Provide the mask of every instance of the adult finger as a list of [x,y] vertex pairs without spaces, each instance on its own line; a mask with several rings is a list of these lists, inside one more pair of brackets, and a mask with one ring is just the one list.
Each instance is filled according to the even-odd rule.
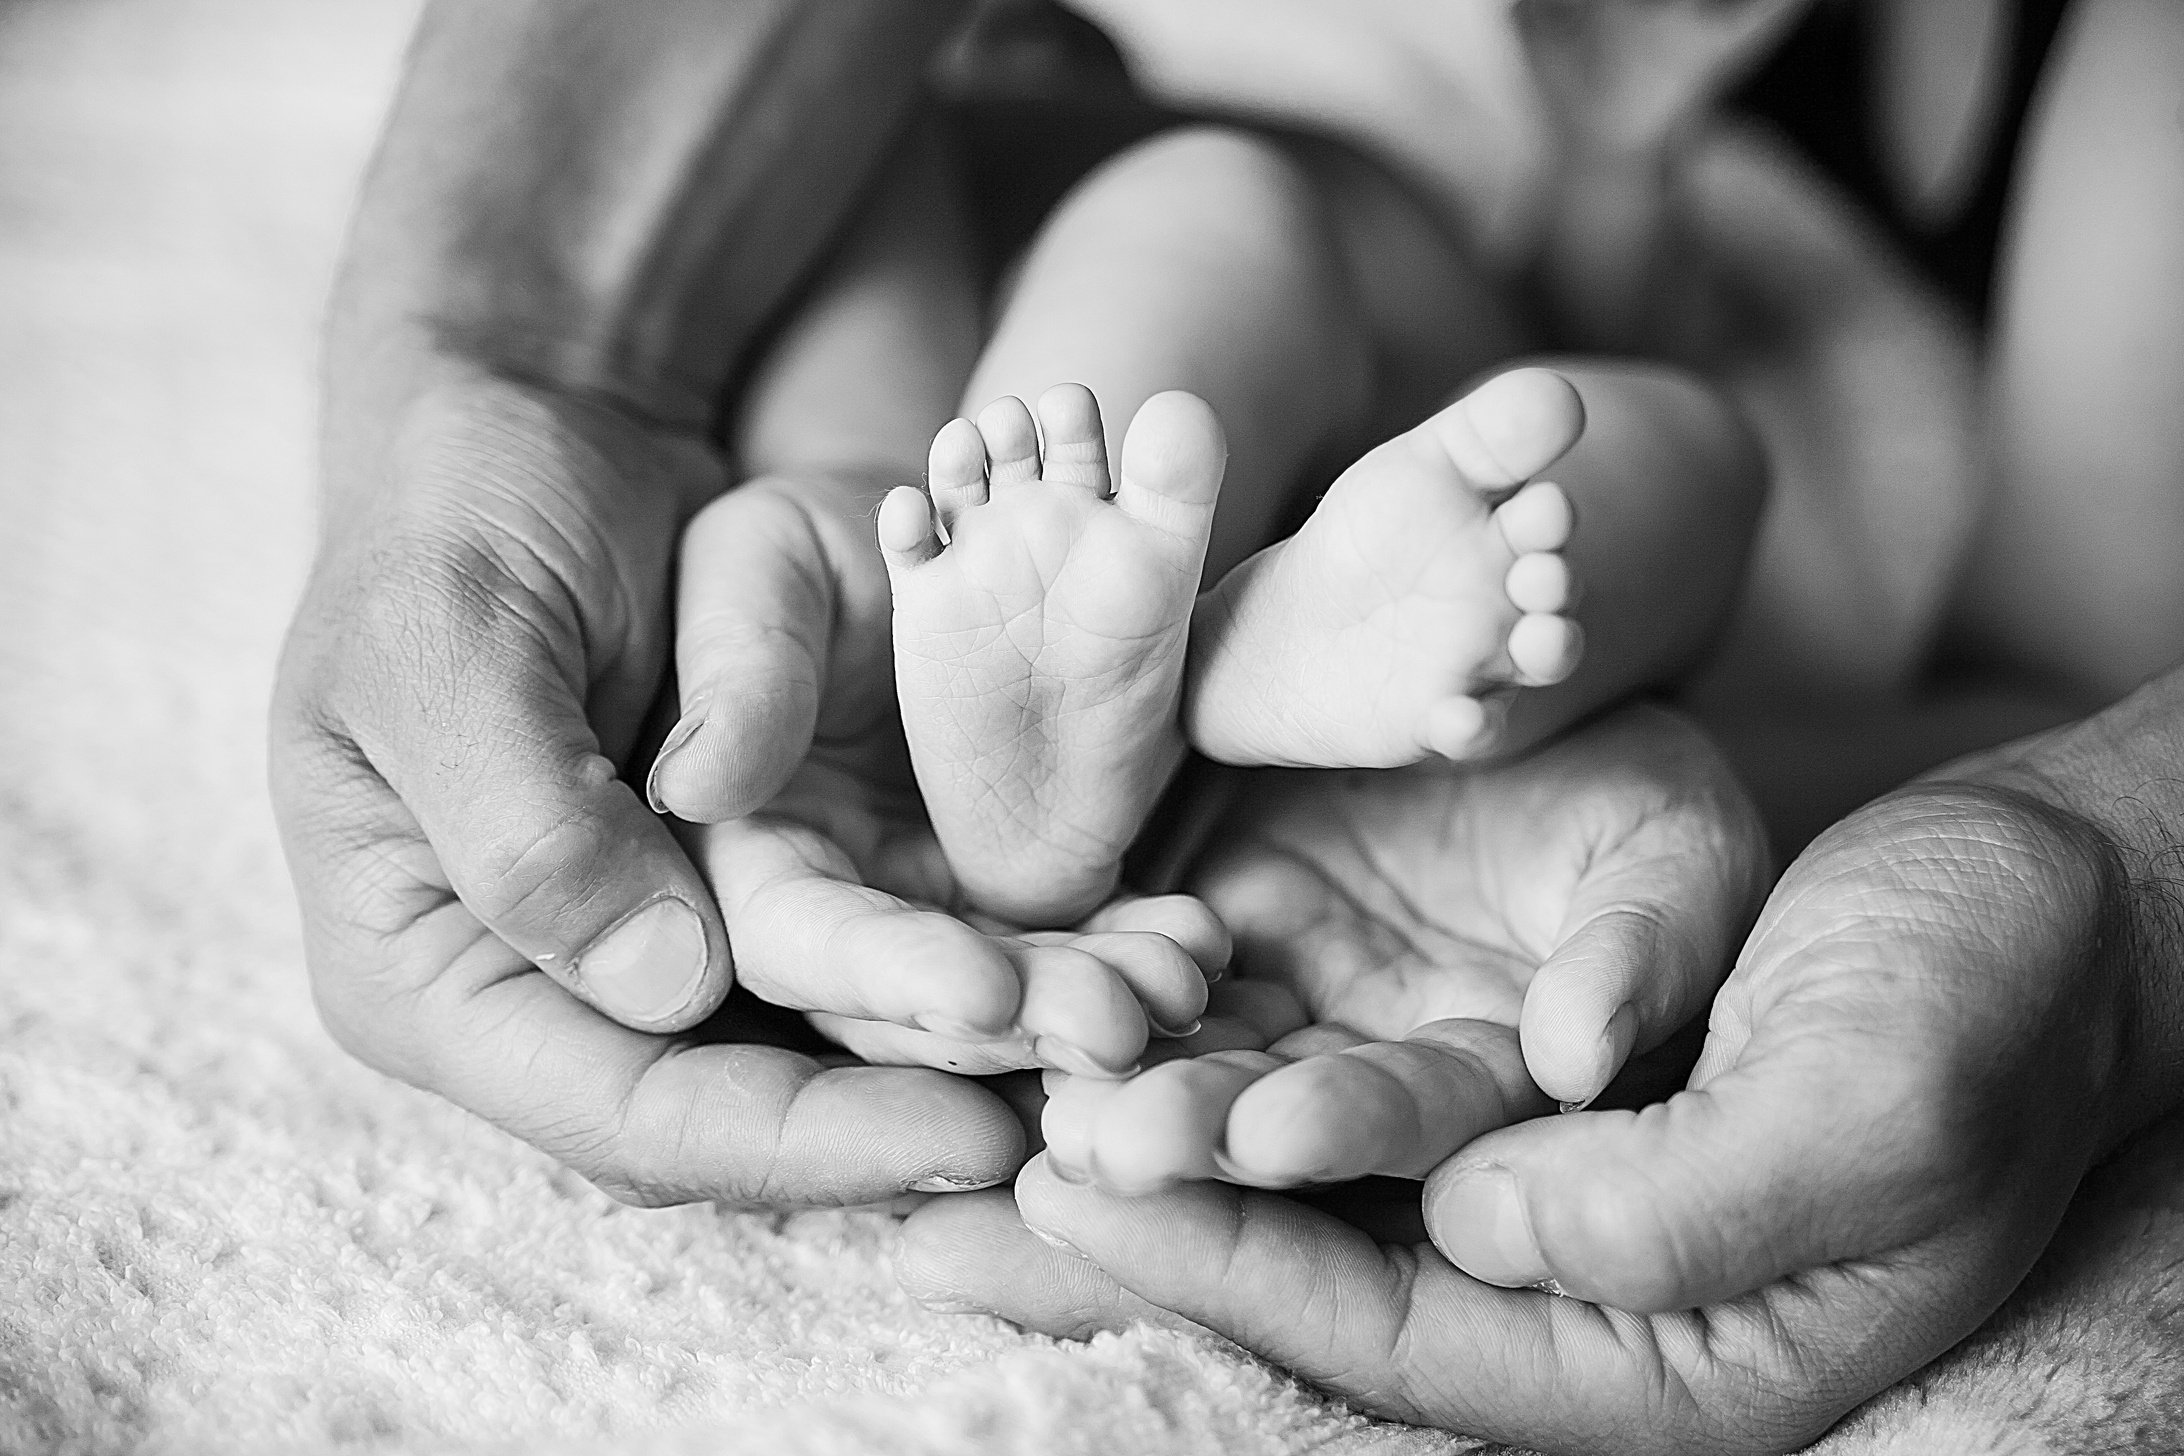
[[708,505],[684,530],[678,591],[676,661],[684,711],[656,757],[646,786],[653,806],[693,822],[710,823],[753,813],[778,795],[812,747],[834,672],[886,681],[888,620],[884,574],[868,543],[850,539],[853,528],[837,487],[765,477],[737,487]]
[[914,1211],[904,1223],[893,1266],[906,1293],[932,1309],[962,1313],[994,1311],[994,1298],[1005,1293],[1012,1320],[1052,1336],[1078,1339],[1143,1323],[1194,1329],[1186,1320],[1132,1295],[1092,1262],[1040,1238],[1023,1224],[1010,1190],[995,1189],[930,1200]]
[[1484,1136],[1434,1175],[1427,1188],[1427,1220],[1448,1257],[1478,1277],[1503,1286],[1553,1280],[1574,1294],[1635,1310],[1680,1309],[1736,1296],[1783,1276],[1849,1259],[1883,1256],[1945,1228],[2007,1209],[2030,1230],[2055,1219],[2090,1151],[2068,1120],[2079,1104],[2073,977],[2083,958],[2070,938],[2089,922],[2098,887],[2047,882],[2028,902],[2023,866],[2060,863],[2063,848],[1996,823],[1951,844],[1945,817],[1877,828],[1872,812],[1824,837],[1782,880],[1717,1007],[1696,1085],[1643,1112],[1580,1113]]
[[648,1204],[706,1199],[827,1204],[872,1202],[913,1189],[977,1187],[1006,1177],[1023,1154],[1023,1128],[1007,1106],[970,1082],[913,1069],[823,1068],[808,1058],[765,1046],[701,1045],[627,1029],[574,999],[491,931],[442,885],[415,875],[434,861],[420,829],[370,770],[351,764],[340,779],[321,780],[284,820],[298,872],[316,994],[329,1031],[363,1061],[461,1105],[567,1163],[615,1195]]
[[1037,932],[1021,937],[1030,949],[1062,945],[1094,957],[1120,979],[1141,1005],[1147,1020],[1156,1033],[1171,1038],[1185,1036],[1196,1030],[1207,1003],[1208,984],[1201,968],[1185,948],[1166,934],[1131,931]]
[[[1019,1215],[1037,1238],[1099,1266],[1128,1294],[1225,1334],[1255,1351],[1315,1378],[1345,1360],[1366,1386],[1398,1399],[1404,1376],[1394,1356],[1404,1319],[1404,1286],[1418,1269],[1414,1261],[1390,1258],[1360,1232],[1278,1195],[1202,1181],[1143,1196],[1119,1195],[1059,1177],[1043,1154],[1020,1170],[1015,1191]],[[1021,1291],[992,1284],[961,1264],[951,1271],[960,1295],[971,1296],[1013,1319],[1085,1321],[1118,1312],[1122,1302],[1093,1281],[1074,1281],[1081,1306],[1054,1298],[1053,1282]],[[941,1284],[940,1250],[931,1250],[922,1273],[929,1286]],[[1414,1419],[1426,1414],[1419,1405],[1406,1410]]]
[[702,827],[692,835],[726,920],[739,978],[763,999],[794,1009],[823,1012],[860,1021],[891,1022],[968,1042],[996,1040],[1013,1029],[1022,999],[1019,975],[1005,945],[949,915],[921,908],[867,884],[841,848],[810,825],[768,814]]
[[1726,764],[1704,737],[1670,714],[1633,709],[1588,729],[1539,754],[1537,771],[1558,786],[1554,810],[1595,822],[1589,836],[1595,845],[1569,889],[1567,902],[1547,938],[1549,951],[1528,984],[1519,1020],[1526,1062],[1537,1085],[1569,1109],[1590,1104],[1619,1072],[1630,1055],[1654,1048],[1696,1017],[1719,986],[1767,891],[1771,859],[1763,825]]
[[[814,1011],[810,1021],[823,1033],[867,1060],[926,1065],[971,1075],[1046,1067],[1086,1077],[1112,1079],[1132,1074],[1147,1046],[1145,1016],[1123,979],[1098,959],[1069,945],[1030,945],[1017,942],[1002,947],[1021,978],[1022,996],[1014,1027],[986,1038],[951,1035],[888,1021]],[[917,1012],[918,1019],[932,1021],[930,1013]]]
[[1143,1302],[1210,1329],[1377,1414],[1531,1448],[1659,1453],[1787,1451],[1804,1445],[1871,1389],[1938,1352],[1980,1316],[1968,1306],[1937,1313],[1930,1301],[1954,1246],[1899,1270],[1818,1271],[1804,1288],[1783,1287],[1737,1307],[1649,1318],[1531,1290],[1502,1290],[1473,1281],[1427,1246],[1384,1245],[1338,1218],[1277,1194],[1202,1182],[1135,1199],[1060,1180],[1039,1156],[1017,1176],[1017,1210],[1035,1236],[1090,1261],[1119,1288],[1026,1250],[1004,1283],[974,1257],[1012,1240],[996,1213],[960,1219],[949,1238],[914,1239],[917,1288],[1062,1336],[1105,1327]]
[[[730,981],[725,937],[712,896],[663,823],[647,809],[602,749],[588,712],[595,657],[622,657],[599,643],[601,608],[569,583],[617,576],[612,550],[577,520],[551,519],[558,496],[527,481],[496,492],[479,479],[508,467],[505,450],[488,441],[469,443],[458,490],[410,523],[391,555],[405,564],[313,610],[294,643],[275,747],[296,774],[379,785],[428,845],[416,876],[453,892],[491,932],[580,997],[631,1027],[670,1031],[696,1023],[718,1005]],[[308,862],[339,851],[353,824],[311,822]],[[314,815],[310,785],[277,796],[298,815]],[[399,825],[381,822],[368,835],[399,838]]]
[[1654,1047],[1698,1016],[1730,968],[1736,945],[1751,923],[1764,890],[1767,859],[1763,831],[1750,815],[1682,814],[1671,810],[1605,851],[1573,893],[1563,932],[1527,987],[1519,1024],[1525,1058],[1534,1081],[1568,1110],[1588,1105],[1612,1082],[1632,1053]]
[[1106,1092],[1080,1077],[1050,1095],[1042,1117],[1042,1135],[1057,1171],[1069,1176],[1089,1177],[1118,1193],[1144,1193],[1188,1179],[1225,1177],[1227,1171],[1221,1161],[1222,1133],[1231,1105],[1241,1091],[1280,1063],[1262,1051],[1234,1050],[1166,1060]]
[[1420,1179],[1451,1154],[1484,1133],[1549,1109],[1528,1073],[1512,1028],[1475,1019],[1431,1022],[1400,1042],[1368,1042],[1273,1069],[1234,1096],[1221,1137],[1226,1164],[1234,1180],[1262,1187],[1286,1187],[1379,1175]]
[[1230,934],[1222,920],[1198,897],[1182,894],[1137,895],[1124,894],[1091,914],[1077,929],[1079,934],[1092,935],[1113,932],[1144,932],[1165,935],[1183,948],[1197,964],[1207,981],[1218,980],[1227,970],[1234,949]]

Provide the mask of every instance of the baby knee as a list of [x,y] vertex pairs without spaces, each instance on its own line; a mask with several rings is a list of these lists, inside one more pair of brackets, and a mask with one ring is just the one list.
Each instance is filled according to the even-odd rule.
[[1301,215],[1313,208],[1311,183],[1303,167],[1277,140],[1241,128],[1217,125],[1191,125],[1163,132],[1120,153],[1103,170],[1101,181],[1137,202],[1155,200],[1165,209],[1220,216],[1260,218]]

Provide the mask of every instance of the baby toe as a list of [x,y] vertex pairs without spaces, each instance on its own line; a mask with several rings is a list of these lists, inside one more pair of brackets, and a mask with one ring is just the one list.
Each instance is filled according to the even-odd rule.
[[1441,757],[1458,762],[1473,760],[1491,751],[1498,740],[1507,715],[1507,700],[1501,696],[1483,698],[1456,696],[1435,703],[1428,709],[1425,733],[1426,746]]
[[1565,614],[1576,602],[1576,586],[1574,577],[1565,557],[1554,552],[1533,552],[1518,557],[1505,577],[1505,590],[1510,603],[1522,613]]
[[1037,430],[1032,415],[1021,399],[1006,396],[993,402],[980,411],[976,423],[984,441],[990,487],[997,489],[1040,479],[1040,466]]
[[1560,551],[1570,540],[1575,528],[1575,511],[1567,493],[1559,486],[1549,482],[1537,482],[1523,488],[1495,510],[1494,518],[1509,548],[1520,556],[1535,553]]
[[1508,645],[1509,655],[1522,684],[1528,686],[1551,686],[1567,679],[1575,669],[1582,655],[1582,632],[1577,623],[1565,616],[1529,612],[1519,620],[1511,632]]
[[986,442],[978,426],[968,419],[951,420],[935,436],[928,456],[928,486],[932,500],[944,528],[951,529],[959,513],[986,502],[988,491],[986,472]]
[[1037,413],[1044,440],[1040,475],[1048,482],[1077,486],[1103,497],[1110,493],[1111,485],[1101,414],[1092,391],[1081,384],[1068,383],[1052,387],[1039,398]]
[[938,552],[939,542],[934,533],[932,504],[924,493],[912,485],[894,488],[883,500],[878,517],[877,529],[884,559],[892,570],[918,565]]

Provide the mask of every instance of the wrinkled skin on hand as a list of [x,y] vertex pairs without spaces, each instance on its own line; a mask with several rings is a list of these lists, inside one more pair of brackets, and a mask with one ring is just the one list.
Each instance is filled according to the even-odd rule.
[[[1380,1245],[1346,1223],[1274,1194],[1204,1182],[1137,1199],[1063,1181],[1039,1158],[1018,1179],[1013,1207],[1001,1190],[933,1203],[913,1219],[901,1269],[914,1293],[1072,1336],[1164,1310],[1206,1326],[1376,1412],[1553,1451],[1788,1451],[1957,1341],[2008,1295],[2044,1245],[2088,1162],[2110,1141],[2128,996],[2100,943],[2120,923],[2115,851],[2090,827],[2012,789],[1968,782],[1920,785],[1872,805],[1822,836],[1782,878],[1714,1005],[1706,1049],[1686,1091],[1639,1111],[1594,1111],[1523,1121],[1480,1137],[1436,1169],[1423,1188],[1430,1244]],[[1568,1298],[1527,1287],[1551,1280]]]
[[[822,1066],[781,1048],[680,1037],[719,1007],[731,980],[723,926],[711,892],[670,833],[617,772],[662,684],[670,645],[668,574],[682,521],[724,483],[719,461],[704,442],[592,404],[494,380],[446,382],[406,410],[382,461],[351,471],[329,503],[321,551],[286,647],[272,721],[273,796],[298,889],[315,994],[334,1037],[366,1062],[460,1104],[560,1158],[616,1195],[644,1203],[706,1198],[787,1203],[874,1202],[916,1183],[968,1187],[1005,1177],[1021,1157],[1021,1128],[1002,1102],[974,1084],[919,1070]],[[599,954],[604,936],[645,916],[654,928],[634,953]]]
[[1199,1176],[1276,1187],[1378,1175],[1420,1178],[1470,1138],[1513,1119],[1596,1098],[1632,1052],[1650,1049],[1699,1012],[1764,891],[1767,856],[1761,827],[1725,768],[1693,730],[1659,710],[1631,709],[1516,762],[1480,770],[1436,764],[1394,772],[1261,774],[1247,779],[1192,883],[1233,931],[1241,977],[1214,990],[1207,1027],[1182,1046],[1203,1056],[1166,1064],[1124,1087],[1057,1083],[1045,1117],[1049,1163],[1131,1192]]

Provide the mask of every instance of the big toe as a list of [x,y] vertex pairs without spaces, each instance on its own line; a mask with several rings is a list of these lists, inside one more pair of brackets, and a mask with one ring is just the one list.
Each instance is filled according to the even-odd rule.
[[1529,367],[1509,371],[1487,381],[1435,417],[1431,425],[1453,464],[1473,483],[1491,489],[1504,489],[1524,483],[1571,448],[1584,431],[1585,415],[1582,399],[1570,381],[1552,369]]
[[1123,444],[1121,478],[1115,498],[1125,511],[1172,530],[1204,532],[1221,485],[1226,459],[1225,437],[1216,414],[1204,400],[1185,391],[1167,391],[1148,400],[1133,419]]

